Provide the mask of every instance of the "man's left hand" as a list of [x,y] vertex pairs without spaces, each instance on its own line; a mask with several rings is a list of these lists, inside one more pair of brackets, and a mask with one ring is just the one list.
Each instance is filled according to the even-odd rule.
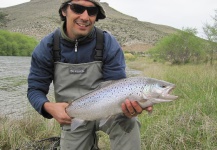
[[131,101],[127,99],[123,104],[122,102],[121,108],[122,106],[122,110],[125,116],[127,116],[129,118],[135,117],[139,114],[141,114],[143,110],[145,110],[149,112],[150,113],[152,112],[153,108],[152,106],[148,107],[143,109],[139,104],[137,101]]

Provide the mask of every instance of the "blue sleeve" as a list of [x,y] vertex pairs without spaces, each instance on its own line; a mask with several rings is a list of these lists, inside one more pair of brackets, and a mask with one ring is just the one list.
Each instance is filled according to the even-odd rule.
[[116,80],[124,78],[126,78],[126,74],[125,69],[126,67],[124,55],[122,49],[117,41],[114,36],[110,35],[109,33],[105,32],[104,35],[104,46],[103,63],[103,76],[104,80]]
[[[52,116],[45,111],[44,112],[43,107],[44,103],[49,101],[46,96],[48,94],[49,88],[50,85],[53,79],[53,62],[51,50],[52,47],[50,43],[51,43],[52,38],[50,37],[45,37],[34,50],[32,55],[30,71],[28,78],[28,87],[27,96],[31,104],[38,113],[42,115],[46,118],[52,118]],[[51,42],[48,41],[50,40]]]

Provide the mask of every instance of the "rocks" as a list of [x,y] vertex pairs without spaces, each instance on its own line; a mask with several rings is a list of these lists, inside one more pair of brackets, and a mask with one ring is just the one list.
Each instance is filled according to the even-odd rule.
[[[30,105],[30,104],[27,98],[27,77],[29,72],[30,64],[30,57],[14,57],[0,56],[0,96],[1,94],[0,101],[0,116],[1,118],[5,116],[6,117],[15,119],[19,119],[23,117],[23,114],[27,113],[28,111],[32,111],[33,109]],[[51,86],[51,91],[48,96],[52,99],[53,95],[53,86]]]

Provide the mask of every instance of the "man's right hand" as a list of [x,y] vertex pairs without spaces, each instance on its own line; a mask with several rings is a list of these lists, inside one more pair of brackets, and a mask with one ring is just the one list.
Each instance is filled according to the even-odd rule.
[[51,102],[47,102],[43,104],[45,105],[43,106],[46,112],[47,111],[50,115],[54,116],[53,117],[58,123],[63,124],[71,124],[71,119],[67,114],[65,110],[65,109],[68,105],[68,103],[57,103]]

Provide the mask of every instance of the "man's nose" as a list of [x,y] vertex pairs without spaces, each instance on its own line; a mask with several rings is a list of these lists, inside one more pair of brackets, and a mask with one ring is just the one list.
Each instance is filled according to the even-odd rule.
[[81,19],[85,20],[89,20],[89,15],[86,9],[80,16]]

